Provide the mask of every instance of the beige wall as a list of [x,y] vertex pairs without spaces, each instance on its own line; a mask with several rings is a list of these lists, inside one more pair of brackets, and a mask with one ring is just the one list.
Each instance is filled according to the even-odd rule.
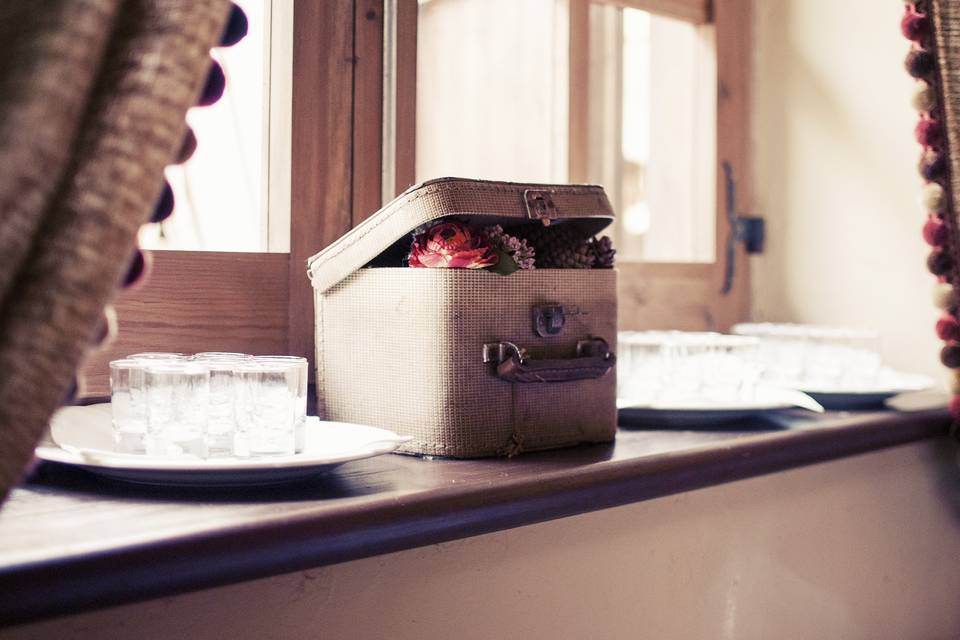
[[904,3],[869,0],[755,0],[755,77],[754,108],[755,190],[754,209],[768,219],[768,248],[753,266],[753,306],[756,319],[875,327],[882,331],[885,360],[895,367],[942,376],[937,357],[939,346],[932,330],[937,314],[931,303],[932,277],[925,270],[926,249],[920,235],[923,218],[916,200],[920,181],[915,169],[920,150],[912,135],[916,117],[909,104],[913,81],[902,68],[908,44],[898,31]]

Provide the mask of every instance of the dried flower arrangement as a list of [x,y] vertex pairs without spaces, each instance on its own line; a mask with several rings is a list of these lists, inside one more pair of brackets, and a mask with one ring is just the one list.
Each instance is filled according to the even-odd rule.
[[539,268],[564,269],[614,268],[615,254],[611,240],[608,236],[583,238],[577,227],[561,225],[521,225],[506,231],[500,224],[482,227],[465,222],[448,220],[417,229],[414,233],[407,261],[409,267],[486,269],[506,276],[516,271]]

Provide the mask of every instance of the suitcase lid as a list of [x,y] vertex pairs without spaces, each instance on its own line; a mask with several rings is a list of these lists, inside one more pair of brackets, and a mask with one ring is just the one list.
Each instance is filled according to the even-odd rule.
[[315,289],[325,292],[405,239],[411,239],[411,233],[421,225],[453,216],[470,220],[477,219],[489,224],[507,224],[519,221],[540,224],[555,221],[579,221],[585,238],[594,235],[610,224],[614,216],[610,203],[602,187],[597,185],[569,185],[517,183],[446,177],[426,181],[411,187],[367,219],[307,261],[307,273]]

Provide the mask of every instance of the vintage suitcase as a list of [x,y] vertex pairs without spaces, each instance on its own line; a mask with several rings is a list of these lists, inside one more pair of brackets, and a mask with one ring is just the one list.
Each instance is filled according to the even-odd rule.
[[615,358],[617,327],[616,275],[615,269],[532,269],[501,275],[484,270],[404,267],[412,232],[422,225],[443,219],[504,226],[537,225],[592,236],[610,223],[614,214],[600,186],[519,184],[443,177],[414,186],[308,261],[308,273],[315,291],[317,413],[324,419],[380,426],[414,438],[400,452],[461,458],[501,455],[612,440],[616,431]]

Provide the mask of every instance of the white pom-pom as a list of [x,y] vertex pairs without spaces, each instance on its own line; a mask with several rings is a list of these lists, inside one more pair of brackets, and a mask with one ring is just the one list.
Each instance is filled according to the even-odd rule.
[[952,285],[948,283],[939,282],[934,286],[933,296],[933,300],[936,307],[943,310],[947,310],[956,307],[957,297]]
[[943,187],[936,183],[928,183],[923,188],[921,195],[921,204],[926,212],[935,213],[943,210],[945,203],[945,193]]
[[925,113],[930,112],[934,107],[936,103],[936,94],[932,87],[927,82],[919,81],[912,98],[912,105],[917,111]]
[[950,390],[952,395],[960,395],[960,370],[952,370],[949,376],[949,380]]

